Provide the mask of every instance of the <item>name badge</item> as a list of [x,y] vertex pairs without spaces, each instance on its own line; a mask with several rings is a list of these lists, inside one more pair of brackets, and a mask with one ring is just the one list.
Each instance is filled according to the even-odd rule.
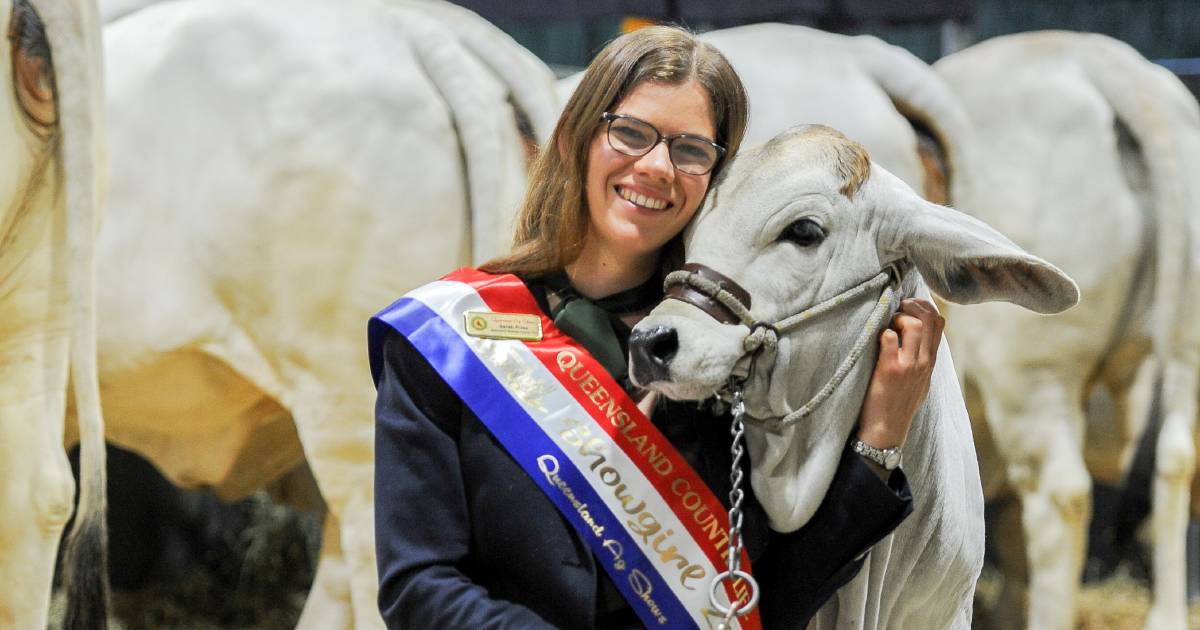
[[530,341],[540,341],[543,336],[540,317],[530,314],[519,313],[475,312],[469,311],[464,313],[465,321],[465,328],[468,335],[475,337],[493,339],[510,339]]

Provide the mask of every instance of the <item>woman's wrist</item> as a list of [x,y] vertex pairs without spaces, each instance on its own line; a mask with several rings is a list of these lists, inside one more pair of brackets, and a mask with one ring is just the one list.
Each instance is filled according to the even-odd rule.
[[[855,438],[868,446],[878,449],[902,448],[906,435],[898,434],[889,423],[882,419],[876,419],[872,422],[867,418],[861,418]],[[883,482],[889,481],[892,472],[872,459],[861,454],[857,454]]]
[[906,436],[902,433],[897,432],[894,427],[885,421],[869,422],[860,419],[856,438],[869,446],[879,449],[895,448],[902,447]]

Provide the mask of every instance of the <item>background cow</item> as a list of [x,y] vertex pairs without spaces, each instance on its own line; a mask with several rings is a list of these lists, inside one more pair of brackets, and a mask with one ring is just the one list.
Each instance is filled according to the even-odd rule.
[[97,400],[92,256],[104,161],[104,128],[98,22],[92,2],[60,0],[4,0],[0,10],[11,43],[0,52],[5,87],[0,102],[0,267],[0,510],[0,627],[45,628],[59,535],[72,512],[75,487],[63,448],[64,418],[68,376],[73,384],[84,449],[84,481],[80,494],[80,513],[68,544],[67,575],[72,598],[68,618],[76,627],[103,628],[107,586],[104,582],[104,470],[103,429]]
[[235,498],[272,481],[307,459],[328,508],[318,570],[299,626],[325,628],[378,626],[372,516],[373,389],[367,368],[363,334],[368,317],[398,295],[457,266],[488,258],[508,246],[510,217],[523,193],[526,150],[513,104],[546,103],[523,108],[535,134],[548,135],[545,113],[553,110],[551,72],[504,36],[492,34],[495,58],[525,58],[521,89],[513,89],[462,43],[467,38],[424,2],[329,2],[325,0],[188,0],[145,6],[106,28],[113,166],[110,202],[98,245],[101,374],[110,441],[145,455],[174,482],[185,487],[211,486],[224,498]]
[[[736,69],[747,90],[751,111],[745,146],[760,144],[798,123],[830,125],[865,147],[876,161],[934,202],[945,203],[952,197],[947,187],[956,187],[955,194],[965,194],[970,172],[971,130],[965,111],[943,80],[929,66],[904,49],[870,36],[846,36],[797,25],[764,23],[701,33],[701,39],[716,46]],[[577,74],[559,81],[558,94],[563,103],[583,75]]]
[[869,36],[843,36],[796,25],[758,24],[703,33],[702,38],[721,49],[744,81],[752,106],[746,146],[760,144],[798,123],[830,125],[865,147],[876,161],[932,201],[945,204],[952,196],[947,188],[952,182],[957,196],[969,186],[970,127],[957,97],[929,66],[902,48]]
[[[947,335],[968,390],[978,395],[976,435],[993,438],[980,452],[1000,454],[1008,481],[1020,498],[1029,567],[1029,626],[1040,628],[1072,628],[1090,503],[1091,478],[1082,453],[1086,436],[1083,404],[1093,387],[1104,386],[1113,395],[1120,422],[1128,423],[1131,385],[1144,358],[1153,357],[1163,377],[1163,426],[1158,440],[1155,491],[1155,597],[1147,628],[1183,628],[1186,624],[1184,531],[1187,523],[1188,489],[1195,458],[1193,446],[1200,353],[1197,302],[1200,297],[1200,184],[1194,173],[1200,158],[1200,117],[1195,100],[1171,73],[1142,59],[1132,48],[1103,36],[1049,32],[996,38],[946,58],[934,66],[961,98],[975,128],[981,161],[972,194],[959,200],[966,210],[1000,229],[1029,251],[1057,262],[1079,282],[1083,297],[1079,308],[1052,320],[998,305],[952,311]],[[1001,609],[1021,610],[1023,592],[1011,588]]]

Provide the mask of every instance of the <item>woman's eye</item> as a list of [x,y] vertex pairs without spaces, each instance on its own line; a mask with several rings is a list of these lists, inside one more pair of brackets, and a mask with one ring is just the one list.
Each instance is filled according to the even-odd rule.
[[784,240],[792,242],[802,247],[810,247],[820,244],[825,239],[826,235],[825,231],[814,221],[810,219],[801,219],[794,222],[787,227],[780,236],[780,240]]
[[614,126],[611,132],[615,135],[623,142],[634,147],[641,147],[649,143],[653,139],[645,131],[630,127],[618,127]]

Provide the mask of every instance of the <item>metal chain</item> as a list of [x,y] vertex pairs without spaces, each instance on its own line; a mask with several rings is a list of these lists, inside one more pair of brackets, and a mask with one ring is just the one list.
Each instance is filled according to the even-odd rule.
[[[730,478],[731,482],[729,520],[729,534],[731,542],[728,552],[728,572],[735,577],[739,571],[743,541],[742,531],[743,519],[742,505],[744,497],[744,493],[741,487],[743,476],[741,461],[743,454],[742,440],[744,435],[743,417],[745,412],[745,405],[742,388],[735,385],[732,407],[733,417],[730,429],[732,440],[730,451],[732,456]],[[731,627],[738,608],[735,601],[731,605],[725,615],[724,626]]]
[[[730,429],[732,440],[730,451],[732,456],[730,476],[731,481],[729,518],[729,540],[727,570],[719,574],[714,578],[710,592],[710,602],[713,607],[724,614],[724,621],[717,627],[722,630],[732,630],[734,618],[748,613],[754,609],[758,600],[758,585],[754,578],[740,566],[743,543],[742,529],[744,492],[742,488],[743,476],[741,461],[744,455],[743,447],[745,406],[741,382],[732,382],[729,387],[732,392],[732,421]],[[748,582],[751,594],[750,600],[742,606],[736,597],[732,598],[728,607],[721,604],[717,598],[718,587],[727,580],[731,580],[733,584],[743,581]]]

